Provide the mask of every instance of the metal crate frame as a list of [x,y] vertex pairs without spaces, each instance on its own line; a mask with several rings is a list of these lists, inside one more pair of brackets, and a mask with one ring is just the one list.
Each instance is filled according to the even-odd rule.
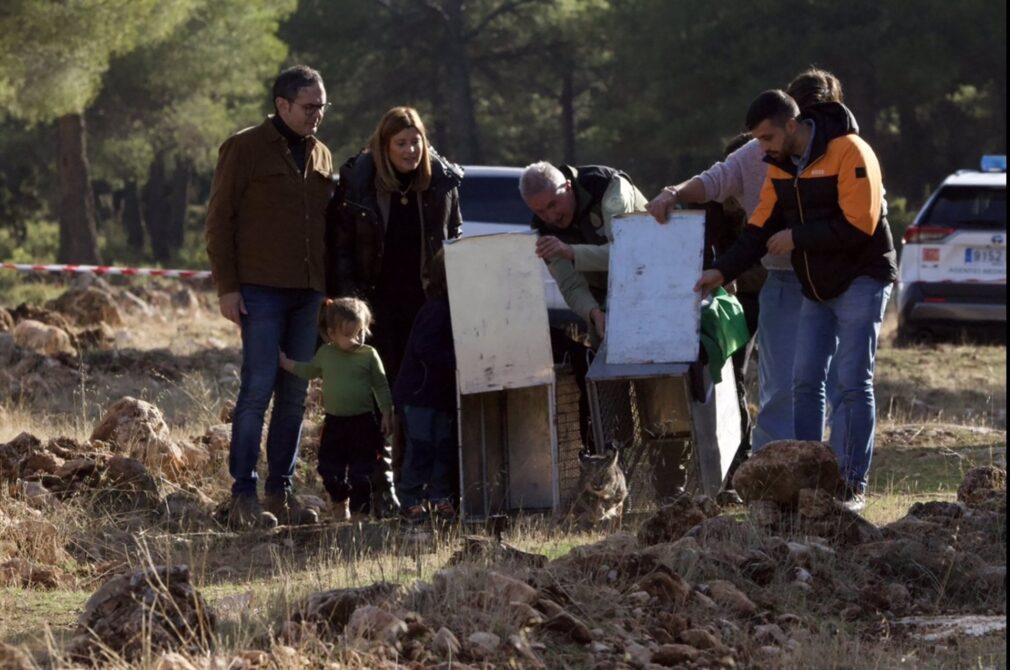
[[[735,404],[737,431],[731,430],[721,446],[716,391],[706,366],[700,371],[706,398],[700,402],[692,396],[689,363],[638,364],[607,364],[603,345],[594,359],[586,378],[592,417],[592,427],[598,452],[606,445],[615,443],[622,448],[621,461],[631,488],[641,490],[648,477],[654,482],[652,500],[642,500],[642,494],[630,491],[629,509],[645,509],[658,505],[678,492],[678,487],[715,496],[721,488],[726,470],[724,463],[731,459],[739,445],[739,406]],[[643,423],[643,383],[668,379],[671,388],[680,391],[686,416],[666,427],[650,430]],[[730,377],[725,380],[726,388],[720,389],[726,403],[729,390],[735,400],[736,388],[728,362]],[[661,472],[639,472],[641,468],[650,466],[650,459],[660,459]],[[667,452],[655,451],[665,447]]]
[[[556,421],[555,382],[541,385],[496,390],[471,394],[460,394],[457,390],[457,405],[459,448],[460,507],[463,518],[468,521],[485,519],[496,515],[520,512],[547,512],[558,514],[561,508],[558,446]],[[528,506],[524,504],[520,492],[522,483],[534,483],[529,476],[517,483],[514,476],[530,474],[512,466],[512,461],[523,458],[523,449],[543,449],[543,444],[518,444],[509,437],[510,411],[508,407],[509,394],[522,393],[532,389],[543,389],[548,401],[545,419],[548,426],[549,467],[546,472],[550,494],[550,504],[546,506]],[[478,403],[479,444],[467,444],[466,433],[470,425],[464,415],[464,398],[474,398]],[[497,401],[498,418],[492,420],[486,400]],[[494,429],[498,444],[489,445],[489,426]],[[468,477],[469,471],[476,465],[476,477]],[[544,461],[542,452],[533,454]],[[479,499],[479,508],[474,501],[475,497]],[[472,452],[473,445],[477,447],[476,454]],[[535,484],[543,485],[542,479]]]

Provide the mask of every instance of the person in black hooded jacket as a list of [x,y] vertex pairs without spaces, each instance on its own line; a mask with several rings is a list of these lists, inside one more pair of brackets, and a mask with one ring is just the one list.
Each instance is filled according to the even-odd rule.
[[[422,120],[414,108],[394,107],[383,115],[369,141],[369,146],[341,167],[338,187],[328,211],[327,250],[327,293],[331,296],[353,296],[363,298],[371,305],[375,318],[371,344],[378,350],[391,385],[395,384],[413,321],[423,305],[431,260],[446,240],[460,237],[461,223],[458,189],[464,170],[443,158],[430,146]],[[389,494],[383,507],[389,512],[398,505],[392,495],[391,471],[383,469],[377,488]],[[403,434],[399,419],[393,438],[394,470],[402,454]]]
[[822,440],[825,403],[825,380],[830,360],[837,358],[838,377],[846,412],[845,439],[837,444],[836,454],[846,485],[843,496],[851,509],[862,509],[873,446],[875,415],[873,366],[884,309],[897,273],[896,256],[889,226],[883,215],[882,177],[879,164],[871,148],[855,132],[853,115],[840,102],[814,104],[800,114],[794,100],[781,90],[764,91],[748,108],[746,126],[761,144],[770,166],[758,207],[737,242],[701,278],[695,288],[703,293],[732,279],[766,253],[791,253],[793,267],[800,281],[804,297],[800,313],[794,369],[794,425],[797,440]]

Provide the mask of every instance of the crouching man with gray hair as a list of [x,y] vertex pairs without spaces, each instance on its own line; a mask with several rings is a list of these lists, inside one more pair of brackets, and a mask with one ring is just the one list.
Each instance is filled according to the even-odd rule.
[[604,336],[609,246],[612,239],[611,220],[617,214],[644,211],[647,200],[624,172],[606,166],[556,167],[544,160],[527,166],[522,173],[519,188],[521,196],[534,215],[531,225],[540,235],[536,245],[536,254],[545,260],[568,306],[588,324],[592,339],[596,342]]

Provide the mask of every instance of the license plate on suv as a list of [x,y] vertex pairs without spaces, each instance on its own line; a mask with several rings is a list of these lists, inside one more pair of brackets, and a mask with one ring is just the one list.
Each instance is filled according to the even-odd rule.
[[1005,249],[986,247],[966,247],[964,255],[964,264],[979,267],[998,267],[1005,266]]

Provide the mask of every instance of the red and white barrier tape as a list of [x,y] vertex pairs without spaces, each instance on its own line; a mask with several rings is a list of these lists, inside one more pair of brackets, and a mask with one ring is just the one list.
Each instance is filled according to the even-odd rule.
[[64,264],[20,264],[5,262],[0,264],[0,268],[25,272],[70,273],[104,275],[143,276],[178,278],[189,279],[203,279],[211,277],[211,271],[144,268]]

